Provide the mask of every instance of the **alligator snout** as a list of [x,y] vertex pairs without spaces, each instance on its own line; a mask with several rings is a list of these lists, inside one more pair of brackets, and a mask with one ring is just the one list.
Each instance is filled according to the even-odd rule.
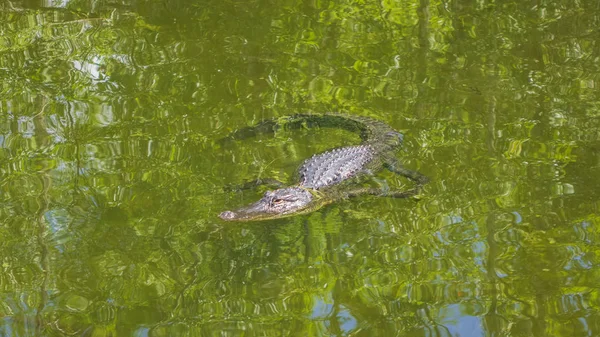
[[308,207],[313,199],[313,195],[308,189],[297,186],[292,186],[271,191],[267,191],[261,199],[249,205],[230,211],[225,211],[219,214],[220,219],[227,221],[243,221],[266,220],[280,218],[297,213]]
[[236,214],[234,212],[230,211],[225,211],[221,213],[220,212],[219,216],[221,219],[226,220],[231,220],[235,218]]

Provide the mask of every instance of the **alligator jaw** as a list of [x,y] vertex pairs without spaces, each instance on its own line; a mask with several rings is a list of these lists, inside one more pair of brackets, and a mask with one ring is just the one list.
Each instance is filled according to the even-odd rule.
[[264,200],[267,197],[263,197],[263,198],[256,202],[245,207],[240,208],[235,210],[230,210],[222,212],[219,216],[222,220],[229,221],[248,221],[268,219],[273,217],[277,217],[277,213],[273,214],[269,212],[273,211],[269,208],[269,204]]
[[271,191],[267,191],[261,199],[254,203],[236,210],[222,212],[219,216],[222,220],[229,221],[252,221],[274,219],[289,216],[300,213],[310,205],[314,198],[313,194],[307,189],[299,187],[289,187]]

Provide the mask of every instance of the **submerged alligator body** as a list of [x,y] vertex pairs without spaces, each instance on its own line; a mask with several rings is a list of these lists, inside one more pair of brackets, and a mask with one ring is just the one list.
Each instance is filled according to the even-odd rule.
[[[292,186],[279,188],[265,193],[261,199],[254,203],[236,210],[223,212],[218,216],[225,221],[250,221],[280,218],[314,211],[329,203],[342,199],[365,194],[402,198],[409,197],[419,193],[421,187],[429,180],[418,172],[408,170],[400,166],[395,157],[395,152],[403,142],[403,135],[384,123],[370,118],[338,114],[312,115],[296,115],[273,120],[267,120],[255,126],[242,129],[232,134],[232,139],[243,139],[261,132],[272,132],[280,128],[298,128],[303,126],[334,127],[359,132],[362,140],[360,145],[337,148],[314,156],[304,161],[298,171],[298,183]],[[407,191],[385,191],[380,188],[363,187],[355,183],[360,177],[368,176],[384,167],[395,173],[402,175],[414,181],[417,186]],[[273,185],[281,186],[284,184],[268,180]]]

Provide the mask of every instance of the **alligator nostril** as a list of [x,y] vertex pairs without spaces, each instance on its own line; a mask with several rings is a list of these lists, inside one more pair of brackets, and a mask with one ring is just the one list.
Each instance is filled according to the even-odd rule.
[[221,219],[226,220],[231,220],[235,218],[235,213],[231,211],[225,211],[221,213],[220,212],[219,216]]

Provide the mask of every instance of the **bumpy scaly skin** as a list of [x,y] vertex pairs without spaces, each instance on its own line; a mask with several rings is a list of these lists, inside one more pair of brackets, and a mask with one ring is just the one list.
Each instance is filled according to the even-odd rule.
[[[339,199],[362,194],[371,194],[382,195],[380,191],[369,188],[350,188],[338,187],[341,183],[355,176],[379,169],[385,164],[394,165],[387,160],[394,157],[394,151],[402,144],[402,135],[384,123],[369,118],[345,115],[334,114],[332,115],[296,115],[280,119],[279,123],[272,121],[265,121],[253,128],[245,128],[234,133],[234,139],[242,139],[259,131],[275,130],[282,126],[298,127],[305,124],[327,127],[338,127],[359,132],[363,141],[361,145],[339,148],[315,155],[303,162],[299,170],[299,183],[295,186],[269,191],[257,202],[234,211],[225,211],[219,215],[221,219],[228,221],[249,221],[279,218],[313,211],[327,204]],[[394,171],[418,182],[419,186],[428,179],[417,172],[405,170]],[[386,195],[397,197],[407,197],[418,193],[418,187],[411,191],[390,193]]]
[[300,186],[317,190],[326,187],[337,184],[356,175],[369,163],[374,159],[373,156],[375,152],[370,145],[360,145],[351,147],[339,148],[316,155],[305,161],[299,170],[300,178]]

